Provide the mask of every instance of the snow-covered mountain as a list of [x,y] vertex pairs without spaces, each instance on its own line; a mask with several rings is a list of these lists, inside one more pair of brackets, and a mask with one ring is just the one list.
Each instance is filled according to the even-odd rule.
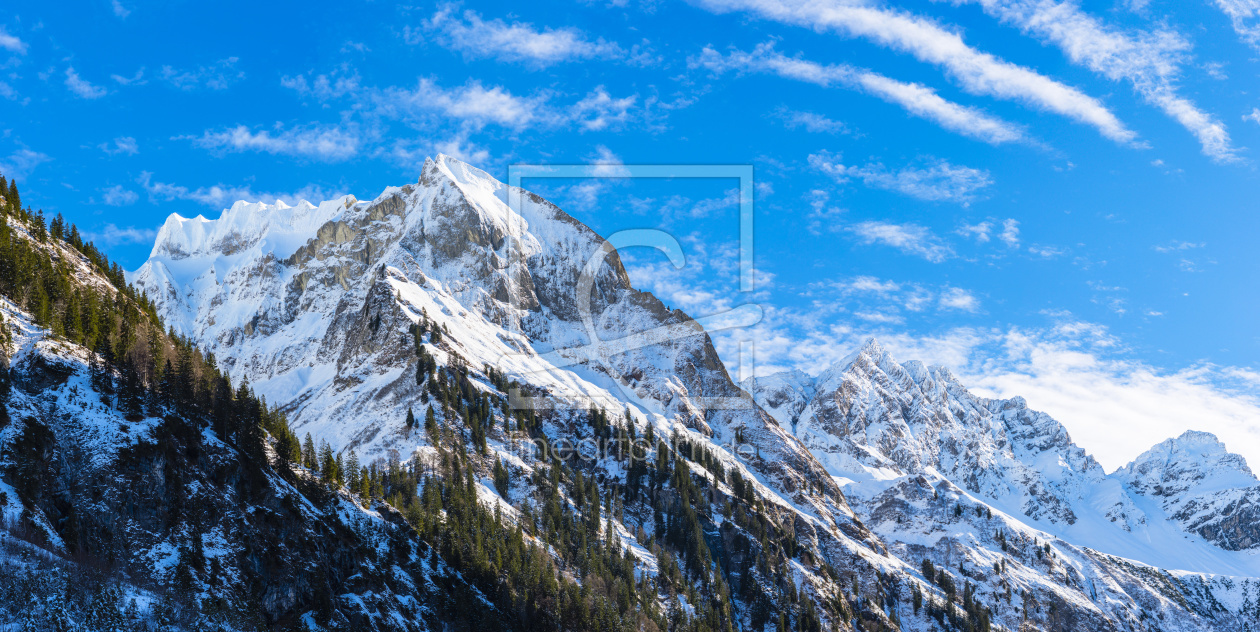
[[[988,507],[1077,545],[1171,569],[1260,577],[1260,543],[1257,539],[1258,482],[1240,456],[1229,453],[1213,435],[1194,431],[1162,443],[1111,475],[1072,441],[1064,427],[1046,414],[1031,410],[1022,398],[992,400],[971,394],[946,368],[898,361],[874,339],[809,382],[792,375],[793,393],[813,393],[812,397],[794,399],[795,404],[766,408],[786,424],[785,410],[799,409],[792,421],[795,434],[843,485],[846,494],[865,521],[873,499],[880,499],[909,480],[949,481]],[[747,383],[758,402],[779,401],[784,392],[772,376]]]
[[[552,511],[539,494],[557,469],[534,449],[540,439],[551,445],[625,435],[686,442],[676,451],[648,445],[648,463],[665,466],[644,478],[623,455],[605,455],[581,464],[563,510],[586,515],[582,476],[612,489],[634,489],[647,479],[648,495],[609,494],[608,525],[642,573],[657,575],[693,544],[668,552],[657,544],[675,536],[678,516],[692,515],[713,560],[714,603],[729,603],[742,629],[760,629],[770,612],[788,613],[804,630],[811,620],[801,603],[813,604],[826,629],[1021,629],[1209,630],[1239,625],[1255,616],[1260,591],[1247,546],[1227,550],[1171,521],[1164,507],[1119,475],[1108,476],[1052,419],[1015,400],[974,397],[945,369],[895,361],[874,342],[816,378],[799,373],[770,376],[741,388],[732,382],[704,330],[684,314],[631,287],[615,251],[594,232],[543,199],[523,191],[521,208],[508,207],[508,188],[474,166],[440,155],[426,162],[417,183],[387,189],[371,201],[344,199],[293,206],[238,203],[217,219],[170,217],[160,232],[149,260],[129,278],[146,293],[167,325],[209,351],[232,376],[284,409],[298,434],[309,432],[343,455],[355,451],[365,462],[395,456],[431,463],[441,459],[444,436],[475,446],[478,440],[459,413],[433,398],[434,383],[457,375],[462,388],[503,405],[485,410],[484,449],[469,450],[485,498],[515,520]],[[1216,556],[1201,562],[1154,554],[1173,533]],[[407,412],[431,411],[442,432],[426,433],[406,426]],[[506,463],[515,484],[497,492],[489,481],[497,463]],[[696,605],[680,594],[659,597],[686,610]],[[612,430],[602,426],[590,409],[609,410]],[[512,386],[512,409],[499,396],[508,380]],[[1204,502],[1216,500],[1214,488],[1195,488]],[[1238,526],[1227,521],[1213,523],[1211,534]],[[526,433],[519,415],[538,420]],[[1198,509],[1184,519],[1200,525]]]
[[1129,491],[1158,505],[1168,520],[1223,549],[1248,552],[1255,557],[1260,551],[1260,483],[1241,456],[1229,452],[1215,436],[1204,432],[1188,431],[1180,436],[1161,442],[1115,473],[1115,477],[1124,482]]

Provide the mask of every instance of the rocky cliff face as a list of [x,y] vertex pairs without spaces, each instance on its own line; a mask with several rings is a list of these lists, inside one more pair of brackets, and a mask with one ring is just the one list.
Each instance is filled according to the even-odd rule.
[[[797,373],[747,384],[755,403],[729,377],[702,328],[631,285],[615,254],[598,235],[540,197],[523,192],[521,209],[507,207],[508,188],[472,166],[441,156],[426,163],[416,184],[389,188],[370,202],[348,198],[293,208],[238,204],[216,220],[171,218],[158,236],[151,258],[130,278],[153,299],[163,320],[213,353],[222,366],[288,412],[294,427],[368,461],[396,455],[433,463],[442,448],[431,434],[405,427],[406,412],[432,410],[442,433],[471,445],[478,442],[453,411],[430,399],[424,361],[468,377],[468,389],[496,397],[502,376],[517,383],[512,400],[537,419],[537,434],[523,434],[509,409],[489,410],[484,452],[474,449],[473,467],[488,479],[495,463],[507,463],[517,482],[502,498],[523,515],[544,512],[537,495],[553,468],[532,449],[540,437],[552,444],[606,437],[587,410],[608,410],[617,433],[686,441],[688,451],[670,482],[652,475],[648,498],[627,499],[609,523],[643,573],[661,573],[669,558],[634,542],[671,537],[674,521],[691,504],[742,627],[766,624],[765,612],[802,612],[798,599],[814,604],[827,629],[936,629],[991,622],[1009,630],[1025,624],[1044,629],[1146,630],[1149,611],[1165,629],[1205,630],[1241,623],[1260,595],[1253,580],[1167,572],[1087,548],[1066,537],[1104,521],[1120,532],[1144,526],[1145,511],[1050,419],[1017,400],[993,401],[973,396],[945,369],[897,363],[878,345],[869,345],[816,379]],[[602,486],[635,487],[641,479],[624,458],[603,455],[579,466]],[[680,477],[702,481],[699,501]],[[676,595],[661,594],[661,604],[678,604]],[[587,511],[565,500],[566,512]],[[929,577],[924,559],[940,567]],[[666,453],[648,448],[650,460]]]

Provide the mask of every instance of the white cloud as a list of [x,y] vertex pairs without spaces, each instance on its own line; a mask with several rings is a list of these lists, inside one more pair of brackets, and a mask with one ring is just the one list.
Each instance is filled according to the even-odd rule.
[[315,203],[340,197],[339,193],[328,191],[316,185],[309,184],[293,193],[256,193],[248,187],[235,187],[221,184],[193,189],[184,186],[154,181],[152,172],[142,172],[137,181],[147,192],[151,202],[182,200],[194,202],[212,208],[225,208],[237,201],[241,200],[271,203],[282,201],[291,205],[303,200]]
[[1008,219],[1003,221],[1003,230],[998,236],[1000,240],[1010,248],[1016,248],[1020,245],[1019,234],[1018,221],[1013,219]]
[[1058,247],[1038,245],[1035,244],[1028,247],[1028,252],[1032,254],[1040,256],[1044,258],[1051,258],[1066,254],[1067,250]]
[[789,58],[775,51],[771,42],[757,46],[753,53],[734,51],[725,57],[711,48],[706,47],[698,58],[691,60],[691,64],[717,72],[732,70],[743,72],[752,71],[772,73],[782,77],[829,87],[837,86],[864,92],[899,106],[912,115],[929,120],[947,130],[993,144],[1026,140],[1023,130],[1018,126],[989,115],[981,110],[947,101],[930,88],[919,84],[901,82],[867,70],[845,65],[826,66],[799,58]]
[[0,165],[0,171],[10,179],[25,180],[41,164],[52,160],[51,156],[25,148],[21,148],[9,155]]
[[1166,245],[1154,246],[1153,249],[1161,253],[1168,253],[1205,247],[1206,243],[1201,242],[1174,241]]
[[1230,18],[1233,28],[1242,40],[1254,48],[1260,51],[1260,3],[1256,0],[1215,0],[1216,6]]
[[160,77],[178,89],[189,91],[202,87],[214,90],[223,90],[245,77],[245,73],[235,68],[239,59],[235,57],[229,57],[218,61],[208,66],[201,66],[195,69],[177,69],[170,66],[162,66]]
[[559,121],[559,117],[549,106],[547,96],[519,97],[500,86],[486,87],[476,80],[470,80],[462,86],[450,89],[444,88],[431,79],[421,78],[413,90],[394,88],[387,89],[379,99],[384,113],[412,117],[435,113],[480,127],[489,124],[518,129],[533,125],[552,125]]
[[329,75],[323,74],[313,76],[309,81],[305,75],[287,76],[282,76],[281,81],[282,86],[293,90],[301,96],[312,96],[319,100],[324,101],[349,95],[361,90],[360,79],[357,72],[346,73],[343,68]]
[[124,19],[130,15],[131,10],[127,8],[118,0],[112,0],[112,10],[115,16],[121,19]]
[[866,311],[854,311],[853,316],[863,321],[887,324],[900,324],[904,323],[904,318],[899,315],[893,313]]
[[610,96],[603,86],[598,86],[584,98],[570,108],[570,117],[585,131],[600,131],[611,127],[615,128],[622,127],[630,118],[631,112],[638,98],[634,95],[618,99]]
[[490,160],[490,154],[488,149],[471,141],[469,137],[469,130],[462,128],[450,135],[434,137],[418,141],[403,139],[396,140],[388,150],[383,150],[382,153],[408,169],[418,170],[426,159],[437,153],[441,153],[472,164],[483,164]]
[[846,210],[830,204],[830,194],[826,191],[819,189],[809,191],[808,197],[811,211],[807,216],[809,220],[808,229],[813,235],[820,235],[825,222],[828,231],[834,232],[843,229],[838,219]]
[[28,47],[26,43],[16,36],[9,34],[2,25],[0,28],[0,48],[10,51],[19,55],[24,55],[27,51]]
[[990,236],[993,226],[991,222],[983,221],[974,225],[964,225],[955,232],[966,237],[974,237],[977,242],[984,243],[990,241]]
[[896,170],[890,170],[878,163],[856,166],[845,166],[839,162],[839,156],[825,153],[811,154],[808,158],[809,165],[843,183],[850,178],[861,179],[867,186],[897,192],[908,196],[930,201],[951,201],[965,205],[976,198],[976,193],[992,184],[992,180],[988,171],[968,167],[956,166],[939,159],[933,160],[925,167],[906,167]]
[[103,243],[110,246],[125,244],[151,244],[156,238],[157,231],[153,228],[119,227],[111,223],[105,225],[101,231],[86,233],[85,237],[90,241]]
[[134,155],[139,152],[137,141],[132,137],[127,136],[125,137],[118,137],[109,142],[98,145],[98,148],[107,154],[112,156],[121,154]]
[[876,277],[866,275],[853,278],[846,286],[850,289],[859,292],[868,292],[880,295],[887,295],[899,291],[901,288],[900,284],[890,280],[886,281],[882,281]]
[[90,99],[96,99],[104,96],[108,93],[104,88],[94,85],[80,77],[73,67],[68,67],[65,72],[65,79],[64,84],[74,93],[81,98]]
[[784,0],[700,0],[701,4],[715,11],[749,11],[771,20],[818,30],[833,30],[845,36],[865,38],[885,47],[912,55],[921,61],[942,67],[971,93],[1022,102],[1094,127],[1107,138],[1126,144],[1135,142],[1136,134],[1123,125],[1101,102],[1077,89],[970,47],[959,34],[945,29],[934,22],[907,12],[870,6],[855,0],[835,0],[806,3],[788,2]]
[[278,124],[275,133],[265,130],[255,132],[243,125],[218,131],[207,130],[201,137],[192,138],[195,145],[214,151],[229,151],[236,152],[253,151],[315,159],[330,162],[342,161],[357,155],[360,141],[356,130],[333,126],[313,125],[285,129]]
[[1260,124],[1260,108],[1253,108],[1251,112],[1242,116],[1243,121],[1249,120]]
[[939,299],[939,304],[942,309],[956,310],[970,312],[975,312],[979,311],[979,300],[970,292],[962,288],[950,287],[946,287],[942,292]]
[[[455,5],[445,4],[424,25],[424,31],[435,35],[437,40],[445,46],[473,58],[492,58],[509,62],[523,62],[527,64],[542,67],[567,61],[594,59],[614,59],[623,57],[627,54],[619,45],[602,39],[590,40],[579,30],[570,28],[554,29],[536,29],[532,24],[515,22],[510,24],[498,19],[486,21],[474,11],[468,10],[459,15]],[[423,38],[419,32],[408,29],[405,33],[408,43],[419,43]]]
[[[980,4],[987,13],[1059,47],[1070,60],[1110,79],[1128,81],[1145,100],[1161,110],[1195,135],[1204,154],[1218,162],[1230,162],[1238,159],[1225,126],[1213,116],[1201,110],[1191,101],[1179,95],[1176,82],[1191,47],[1191,43],[1179,34],[1166,29],[1129,34],[1107,26],[1093,16],[1082,11],[1076,3],[1041,0],[953,0],[958,3],[971,2]],[[1218,5],[1223,3],[1237,7],[1250,4],[1253,13],[1258,4],[1244,0],[1218,0]]]
[[988,171],[965,167],[954,166],[940,159],[924,169],[907,167],[894,171],[889,170],[878,164],[850,168],[848,174],[861,179],[869,186],[899,192],[909,196],[931,201],[953,201],[965,204],[975,198],[974,192],[990,185],[991,181]]
[[782,107],[775,111],[775,116],[781,120],[788,129],[802,128],[811,133],[828,133],[832,134],[843,133],[848,133],[848,129],[844,123],[813,112],[792,110],[785,107]]
[[635,117],[634,109],[638,100],[637,96],[613,97],[601,85],[570,106],[552,105],[553,95],[545,92],[526,97],[515,95],[502,86],[486,86],[474,79],[454,88],[445,88],[429,78],[421,78],[414,89],[389,88],[383,91],[373,91],[369,98],[374,104],[374,114],[390,118],[402,119],[423,124],[434,115],[479,129],[491,124],[515,130],[552,128],[567,124],[574,124],[584,131],[597,131],[622,127]]
[[116,74],[111,74],[111,79],[120,85],[126,86],[131,85],[144,85],[148,83],[143,79],[144,73],[144,68],[140,68],[131,78]]
[[585,157],[587,163],[594,166],[591,172],[592,176],[606,177],[627,175],[629,171],[623,168],[624,163],[620,156],[604,145],[597,145],[594,153]]
[[964,370],[962,376],[978,390],[1002,397],[1024,396],[1032,407],[1050,414],[1067,428],[1074,439],[1110,471],[1126,463],[1157,442],[1191,429],[1215,433],[1231,451],[1242,454],[1253,467],[1260,463],[1260,403],[1251,392],[1226,385],[1232,375],[1228,368],[1203,364],[1176,371],[1164,371],[1135,360],[1110,358],[1105,348],[1094,348],[1070,335],[1029,331],[1011,330],[999,341],[1010,360],[988,367],[973,362],[974,370]]
[[120,185],[116,185],[102,191],[102,202],[107,205],[112,206],[122,206],[132,204],[138,200],[138,194],[132,190],[126,189]]
[[854,233],[867,245],[877,243],[893,247],[906,253],[916,255],[934,263],[942,262],[953,255],[952,249],[942,242],[925,227],[913,223],[899,224],[877,221],[865,221],[849,226],[848,230]]

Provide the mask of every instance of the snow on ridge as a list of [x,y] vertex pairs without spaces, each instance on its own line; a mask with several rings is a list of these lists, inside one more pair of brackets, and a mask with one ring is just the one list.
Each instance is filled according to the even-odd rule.
[[251,247],[266,239],[271,239],[270,250],[281,256],[286,256],[303,243],[294,239],[312,235],[320,226],[357,202],[355,196],[348,195],[332,200],[324,201],[317,205],[302,199],[292,207],[279,199],[273,204],[240,200],[221,212],[218,219],[208,219],[201,214],[189,219],[173,213],[169,216],[158,234],[149,258],[173,260],[216,254],[232,254]]

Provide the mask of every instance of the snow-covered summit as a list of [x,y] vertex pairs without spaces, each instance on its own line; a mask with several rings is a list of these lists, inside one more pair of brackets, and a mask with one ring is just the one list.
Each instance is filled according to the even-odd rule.
[[177,214],[170,215],[159,231],[150,257],[154,259],[168,259],[175,260],[208,255],[231,255],[269,240],[265,247],[268,252],[290,248],[294,236],[307,234],[357,202],[354,196],[347,195],[315,205],[303,199],[292,206],[278,200],[273,204],[240,200],[221,212],[219,218],[211,220],[201,215],[191,218],[185,218]]
[[1177,437],[1161,442],[1112,475],[1135,494],[1153,501],[1173,521],[1189,532],[1197,534],[1228,550],[1260,549],[1260,484],[1242,456],[1229,452],[1213,433],[1188,431]]
[[1211,433],[1190,430],[1175,438],[1170,438],[1154,446],[1115,473],[1134,488],[1151,495],[1168,496],[1193,490],[1197,491],[1254,486],[1260,484],[1242,456],[1228,451],[1224,443]]

